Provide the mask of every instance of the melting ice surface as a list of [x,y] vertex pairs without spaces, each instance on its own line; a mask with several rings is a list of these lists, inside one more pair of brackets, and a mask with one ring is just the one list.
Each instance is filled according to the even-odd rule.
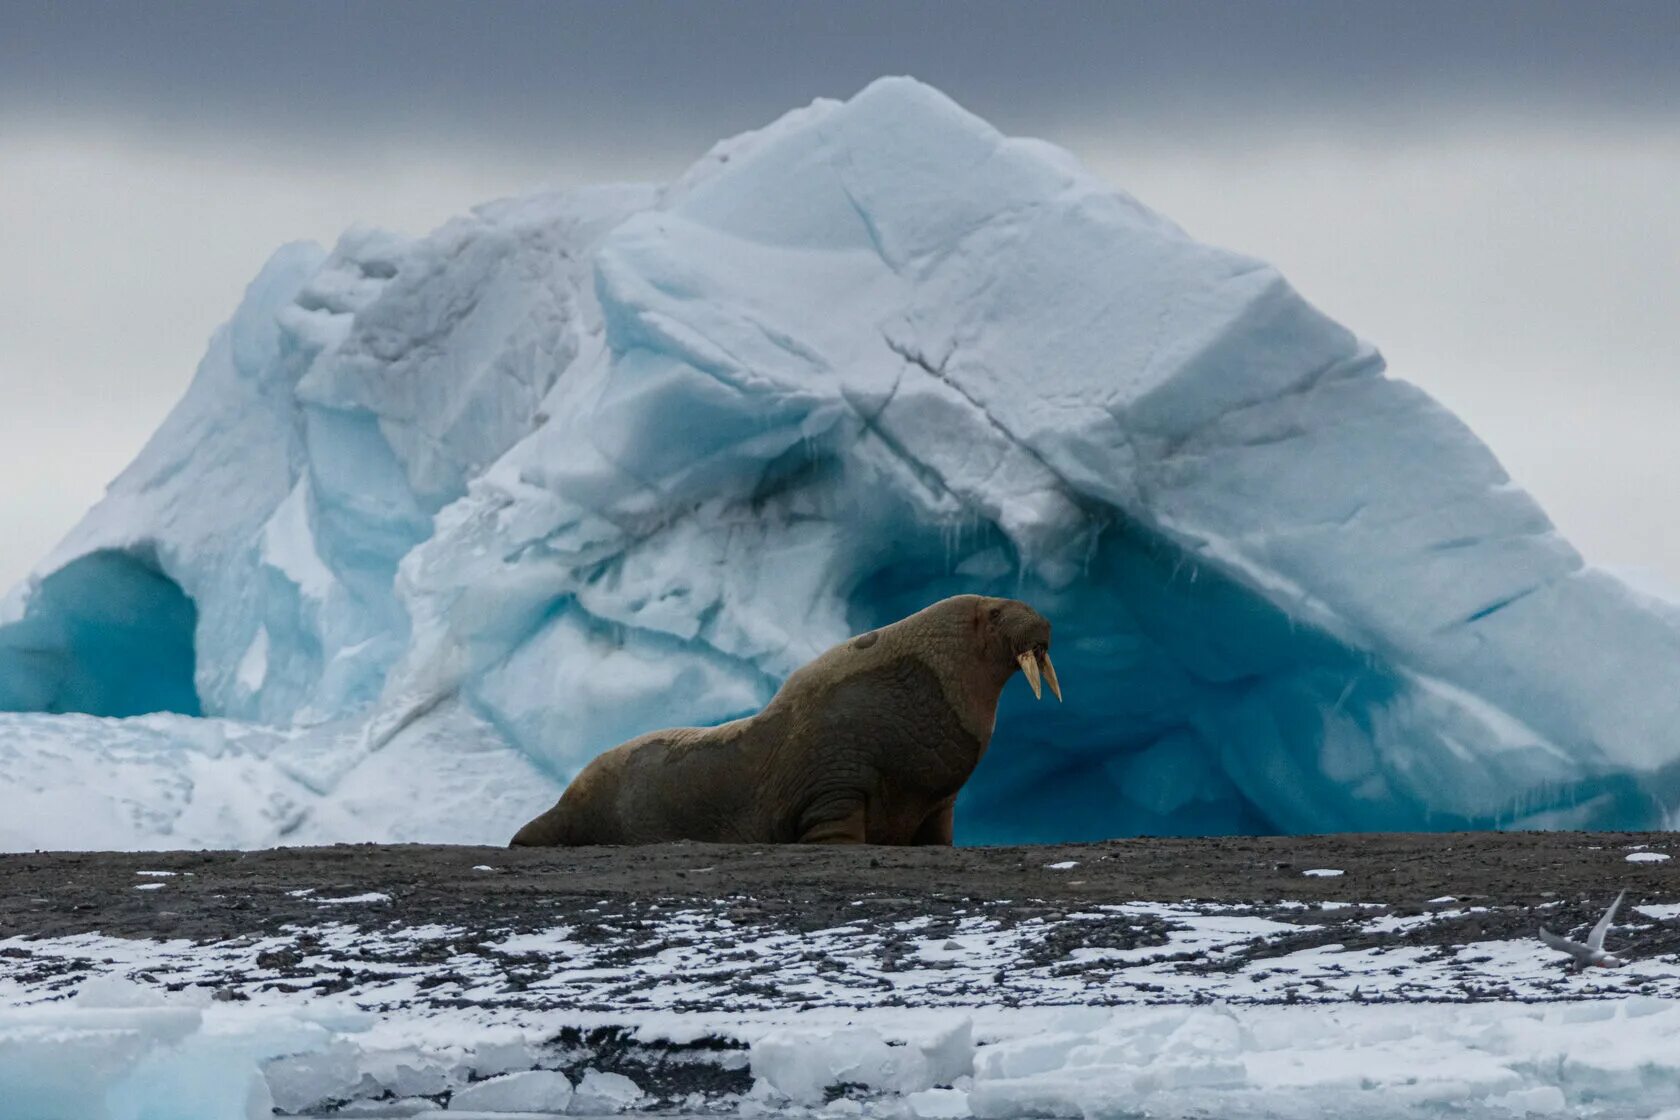
[[[502,840],[598,751],[656,726],[718,722],[758,709],[790,670],[834,642],[961,590],[1020,596],[1052,618],[1066,706],[1034,705],[1024,687],[1007,690],[991,751],[961,800],[962,841],[1061,840],[1134,833],[1667,825],[1680,780],[1680,614],[1587,566],[1465,426],[1259,262],[1201,244],[1045,143],[1006,138],[922,84],[884,79],[845,103],[822,101],[717,147],[675,184],[548,194],[490,204],[418,240],[356,228],[330,253],[298,244],[276,253],[212,345],[187,396],[109,493],[0,613],[0,770],[14,813],[0,829],[5,846],[166,846],[344,839]],[[75,822],[61,810],[66,782],[78,789]]]

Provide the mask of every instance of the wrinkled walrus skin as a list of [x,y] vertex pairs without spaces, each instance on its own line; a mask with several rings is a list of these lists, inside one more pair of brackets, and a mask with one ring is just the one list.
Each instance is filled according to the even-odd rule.
[[987,749],[1002,688],[1019,668],[1039,694],[1041,674],[1059,700],[1060,690],[1048,653],[1051,625],[1032,608],[1018,601],[967,595],[946,599],[896,623],[839,644],[792,674],[760,714],[709,729],[683,728],[652,732],[601,754],[579,773],[554,807],[519,829],[512,846],[639,844],[681,840],[751,843],[951,844],[953,800]]

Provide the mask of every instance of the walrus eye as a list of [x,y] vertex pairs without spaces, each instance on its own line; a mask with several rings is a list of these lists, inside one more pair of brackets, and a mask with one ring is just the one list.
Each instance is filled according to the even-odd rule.
[[989,619],[994,624],[1000,624],[1003,618],[1004,611],[1002,606],[992,606],[988,612]]

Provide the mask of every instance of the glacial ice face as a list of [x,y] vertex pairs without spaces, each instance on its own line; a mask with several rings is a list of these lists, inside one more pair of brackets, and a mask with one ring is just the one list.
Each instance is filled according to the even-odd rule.
[[81,556],[42,579],[23,620],[0,631],[0,648],[6,652],[9,672],[0,681],[0,709],[72,712],[118,717],[163,710],[196,715],[200,709],[193,681],[196,610],[179,586],[134,554],[98,550]]
[[[263,759],[289,782],[286,836],[500,840],[599,750],[659,725],[717,722],[756,710],[793,668],[840,639],[962,590],[1025,597],[1051,618],[1067,705],[1035,706],[1021,687],[1006,691],[991,752],[959,802],[959,840],[1074,839],[1140,832],[1661,825],[1680,785],[1680,614],[1587,567],[1466,427],[1258,262],[1202,244],[1043,143],[1006,138],[923,85],[894,78],[722,144],[668,188],[611,188],[496,203],[417,241],[355,229],[329,254],[293,246],[271,261],[209,353],[189,394],[129,472],[0,614],[0,708],[121,714],[150,709],[317,729],[285,735]],[[130,600],[59,593],[95,555],[153,589],[130,616],[179,649],[183,596],[195,610],[192,697],[177,670],[124,674],[125,628],[97,624]],[[496,761],[480,819],[463,823],[456,793],[395,808],[367,810],[368,773],[404,773],[405,788],[424,788],[440,726],[474,728],[463,749]],[[132,678],[121,708],[96,685]]]

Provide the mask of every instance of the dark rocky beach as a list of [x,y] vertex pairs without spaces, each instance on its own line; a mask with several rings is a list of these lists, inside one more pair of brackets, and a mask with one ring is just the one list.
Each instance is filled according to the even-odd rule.
[[[422,925],[514,933],[569,925],[581,936],[605,927],[633,941],[644,922],[649,938],[659,936],[648,907],[703,912],[763,930],[816,931],[866,919],[886,927],[915,918],[983,917],[1008,925],[1035,919],[1053,927],[1062,914],[1130,902],[1193,902],[1310,926],[1299,938],[1269,939],[1258,951],[1272,954],[1326,943],[1358,948],[1380,935],[1360,931],[1375,909],[1402,917],[1446,910],[1471,912],[1417,926],[1397,938],[1408,945],[1451,945],[1486,939],[1530,936],[1541,918],[1558,929],[1592,923],[1620,888],[1630,893],[1620,921],[1645,926],[1630,952],[1635,958],[1680,951],[1680,927],[1640,917],[1631,906],[1680,902],[1680,862],[1628,855],[1680,850],[1675,833],[1380,834],[1301,837],[1146,838],[1061,846],[925,848],[677,845],[618,848],[526,849],[408,845],[354,845],[241,852],[195,851],[13,854],[0,857],[0,937],[54,937],[92,932],[123,937],[209,941],[270,936],[321,922],[326,898],[382,897],[329,910],[332,921],[370,930]],[[1081,924],[1081,935],[1116,938],[1144,944],[1153,934],[1138,918],[1118,917]]]

